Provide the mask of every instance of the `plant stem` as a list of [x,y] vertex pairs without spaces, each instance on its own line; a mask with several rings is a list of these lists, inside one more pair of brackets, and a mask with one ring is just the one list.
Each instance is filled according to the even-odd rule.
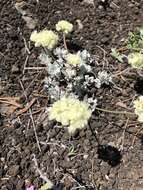
[[68,50],[66,42],[66,38],[64,33],[63,35],[63,39],[64,47],[68,52]]
[[45,54],[49,54],[49,52],[47,48],[43,47],[44,52]]
[[123,70],[112,75],[112,77],[115,77],[122,74],[122,73],[126,73],[127,71],[131,70],[131,68],[127,68]]
[[94,132],[91,126],[90,122],[89,120],[88,125],[91,131],[97,142],[98,146],[100,146],[100,141],[98,137],[97,136],[96,132]]
[[118,49],[117,49],[120,53],[120,51],[123,52],[121,51],[132,50],[139,51],[143,51],[143,48],[134,48],[126,47],[122,47]]
[[96,107],[95,109],[100,111],[109,113],[118,114],[125,114],[136,115],[134,113],[125,111],[114,111],[100,108]]

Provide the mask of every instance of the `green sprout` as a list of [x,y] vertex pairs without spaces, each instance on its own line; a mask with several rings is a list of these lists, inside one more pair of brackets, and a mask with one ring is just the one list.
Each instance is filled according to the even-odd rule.
[[123,63],[123,61],[124,55],[119,53],[116,49],[117,48],[112,48],[111,51],[111,53],[110,53],[112,57],[116,58],[119,62]]
[[68,158],[69,157],[71,157],[76,155],[76,151],[74,145],[72,144],[69,148]]
[[129,32],[129,35],[127,41],[127,47],[130,49],[134,49],[139,50],[143,49],[143,27],[141,28],[137,28],[136,31],[132,32]]

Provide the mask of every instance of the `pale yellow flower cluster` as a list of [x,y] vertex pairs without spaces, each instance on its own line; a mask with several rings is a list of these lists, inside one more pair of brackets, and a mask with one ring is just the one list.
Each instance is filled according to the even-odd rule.
[[48,182],[41,186],[39,190],[49,190],[53,188],[53,184],[49,179]]
[[143,96],[141,96],[136,100],[134,102],[135,114],[139,115],[138,116],[138,120],[139,122],[143,122]]
[[[58,35],[53,32],[54,31],[49,30],[45,30],[47,29],[43,30],[39,32],[36,31],[32,32],[31,37],[30,35],[30,40],[34,42],[35,42],[35,47],[37,47],[41,46],[46,47],[50,50],[52,50],[57,44],[59,39]],[[63,20],[59,21],[56,25],[56,29],[57,31],[61,31],[65,34],[67,34],[73,30],[73,25],[69,22],[65,20]]]
[[143,54],[141,53],[135,52],[137,53],[132,53],[128,55],[128,63],[134,68],[140,69],[143,68]]
[[52,49],[57,45],[59,37],[58,39],[58,35],[56,35],[53,31],[49,30],[43,30],[39,32],[35,31],[31,34],[30,40],[34,42],[35,42],[35,46],[37,47],[41,46],[46,47],[50,50]]
[[73,25],[69,22],[65,20],[63,20],[59,21],[56,25],[56,29],[57,31],[61,31],[66,34],[67,34],[73,31]]
[[66,58],[68,64],[73,65],[71,66],[76,66],[81,64],[82,63],[82,59],[81,59],[80,55],[76,54],[73,54],[69,53]]
[[88,119],[91,117],[91,113],[92,113],[90,109],[89,109],[87,104],[83,102],[79,101],[79,100],[72,97],[63,97],[63,98],[54,103],[49,112],[49,119],[52,120],[56,120],[56,121],[61,123],[64,126],[69,126],[68,129],[70,133],[74,133],[74,131],[78,128],[82,128],[88,123]]

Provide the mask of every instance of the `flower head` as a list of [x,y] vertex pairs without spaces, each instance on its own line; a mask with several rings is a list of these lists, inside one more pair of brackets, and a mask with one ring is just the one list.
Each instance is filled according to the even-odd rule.
[[54,119],[59,122],[64,126],[68,125],[69,126],[68,129],[70,133],[72,133],[78,128],[82,128],[87,124],[89,117],[90,119],[91,114],[91,110],[89,110],[88,106],[86,103],[82,102],[77,99],[73,97],[63,97],[63,98],[54,103],[50,110],[49,115],[49,119],[52,120]]
[[76,66],[82,64],[82,60],[80,56],[81,55],[75,54],[73,54],[69,53],[66,57],[67,63],[71,65]]
[[139,69],[143,68],[143,54],[141,53],[131,53],[130,55],[129,53],[128,59],[128,63],[131,64],[132,67],[135,68],[139,68]]
[[59,37],[58,39],[58,35],[56,35],[53,31],[49,30],[43,30],[38,33],[37,31],[35,31],[31,34],[30,39],[31,41],[35,42],[35,46],[37,47],[41,46],[46,47],[51,50],[52,49],[57,45]]
[[53,184],[49,179],[47,183],[46,183],[42,186],[41,187],[39,190],[49,190],[53,188]]
[[34,190],[35,188],[32,184],[30,187],[26,187],[26,190]]
[[70,31],[71,33],[73,29],[73,25],[69,22],[65,20],[63,20],[59,21],[56,25],[56,29],[57,31],[61,31],[66,34],[70,33]]
[[143,96],[141,96],[136,100],[134,102],[135,114],[139,115],[138,116],[138,121],[143,122]]

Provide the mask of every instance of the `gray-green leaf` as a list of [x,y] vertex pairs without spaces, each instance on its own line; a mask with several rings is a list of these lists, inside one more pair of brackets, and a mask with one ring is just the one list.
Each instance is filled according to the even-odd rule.
[[112,57],[116,58],[119,62],[123,63],[123,59],[124,55],[120,54],[115,48],[112,48],[111,51],[111,53],[110,53]]

